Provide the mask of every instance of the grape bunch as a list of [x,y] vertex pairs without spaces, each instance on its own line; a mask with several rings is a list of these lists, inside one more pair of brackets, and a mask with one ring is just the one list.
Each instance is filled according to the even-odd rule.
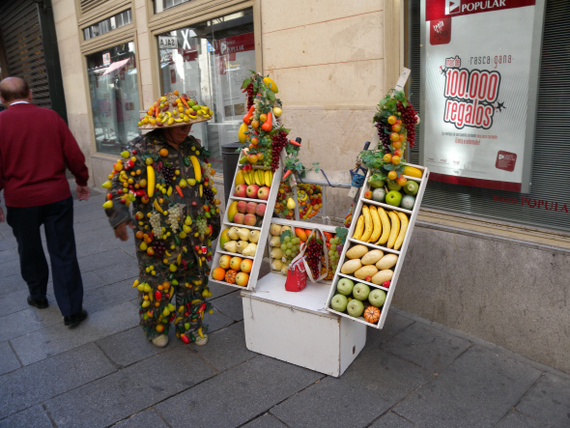
[[163,166],[161,170],[161,172],[164,178],[165,182],[167,186],[171,184],[175,174],[175,168],[171,166]]
[[166,252],[166,247],[163,240],[154,240],[152,244],[152,247],[154,251],[154,255],[159,259],[162,259]]
[[253,96],[253,84],[251,81],[247,86],[245,90],[245,91],[247,95],[247,106],[246,110],[249,110],[250,108],[253,104],[254,97]]
[[176,233],[180,228],[179,226],[179,222],[181,215],[181,210],[179,206],[177,205],[173,205],[168,211],[168,216],[166,221],[170,227],[172,231],[172,232]]
[[397,108],[401,115],[402,122],[404,123],[407,131],[407,140],[410,146],[410,150],[414,146],[415,142],[415,135],[416,117],[417,113],[411,104],[406,107],[404,107],[402,103],[398,101]]
[[384,123],[380,121],[375,121],[375,125],[377,129],[377,133],[379,137],[379,139],[383,147],[383,152],[386,153],[390,153],[390,140],[389,136],[390,134]]
[[214,196],[215,196],[214,192],[211,187],[207,186],[204,186],[203,191],[203,193],[207,200],[212,204],[214,204]]
[[286,234],[283,238],[280,247],[283,253],[285,260],[284,264],[289,265],[294,258],[299,254],[300,248],[300,238]]
[[207,234],[209,230],[207,222],[207,219],[204,217],[198,217],[195,222],[195,226],[198,233],[203,236],[207,235]]
[[320,263],[322,255],[322,242],[315,238],[311,238],[307,243],[306,256],[306,260],[314,279],[315,278],[319,277],[320,271]]
[[335,236],[329,240],[330,246],[328,253],[329,257],[329,263],[333,271],[335,271],[337,267],[340,256],[340,252],[342,252],[343,247],[340,238]]
[[162,235],[161,214],[157,212],[152,212],[150,215],[149,221],[152,228],[152,232],[153,234],[156,238],[160,238]]
[[272,137],[272,145],[271,168],[274,173],[279,167],[279,159],[281,151],[285,147],[288,142],[287,137],[288,133],[282,130]]

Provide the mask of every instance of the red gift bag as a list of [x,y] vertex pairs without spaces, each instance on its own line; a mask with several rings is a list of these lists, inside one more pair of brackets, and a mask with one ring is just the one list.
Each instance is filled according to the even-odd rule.
[[287,291],[296,292],[303,290],[306,286],[307,282],[307,275],[306,264],[304,258],[304,253],[303,251],[294,258],[289,266],[286,279],[285,288]]

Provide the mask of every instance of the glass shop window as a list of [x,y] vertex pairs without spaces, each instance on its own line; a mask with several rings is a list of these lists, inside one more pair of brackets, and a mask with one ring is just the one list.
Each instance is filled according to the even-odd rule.
[[222,163],[221,146],[236,142],[240,123],[245,112],[246,98],[241,89],[242,82],[251,75],[250,70],[255,70],[255,50],[252,8],[158,35],[162,86],[163,93],[176,90],[196,99],[198,103],[208,105],[214,112],[214,117],[210,121],[194,125],[191,132],[211,153],[211,161],[216,170],[221,171]]
[[114,155],[120,153],[131,139],[139,135],[138,123],[139,119],[139,97],[134,48],[134,43],[129,42],[87,56],[87,62],[91,107],[94,127],[97,152]]

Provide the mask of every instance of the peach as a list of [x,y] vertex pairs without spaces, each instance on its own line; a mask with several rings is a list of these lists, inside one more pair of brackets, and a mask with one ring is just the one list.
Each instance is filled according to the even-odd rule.
[[[245,216],[243,213],[236,213],[233,218],[232,222],[238,224],[244,224]],[[250,214],[245,214],[248,215]]]
[[230,262],[231,256],[227,255],[222,255],[220,258],[218,263],[220,268],[227,269],[230,267]]
[[238,212],[241,213],[246,213],[248,202],[241,200],[239,202],[238,200],[236,207]]
[[261,203],[259,204],[258,204],[255,210],[255,214],[259,216],[259,217],[263,217],[265,213],[266,208],[266,204]]
[[[256,213],[256,209],[258,205],[256,202],[247,202],[246,211],[247,213],[251,213],[252,214]],[[238,209],[239,211],[239,206]]]
[[[256,222],[257,222],[257,218],[255,214],[253,214],[249,213],[245,215],[244,222],[243,224],[250,226],[255,226]],[[235,216],[234,219],[235,221]]]

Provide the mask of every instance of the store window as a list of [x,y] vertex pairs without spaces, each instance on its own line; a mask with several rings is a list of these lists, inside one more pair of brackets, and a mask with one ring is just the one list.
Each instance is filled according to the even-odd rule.
[[192,1],[190,0],[155,0],[154,5],[155,13],[159,13],[163,11],[187,2]]
[[222,146],[236,142],[241,119],[245,113],[246,98],[241,89],[242,82],[251,75],[251,70],[255,70],[255,58],[253,24],[253,13],[251,9],[242,11],[158,35],[162,86],[163,92],[178,91],[194,98],[200,103],[209,106],[214,112],[214,118],[204,124],[194,126],[191,132],[211,153],[211,160],[215,169],[222,170]]
[[103,153],[114,155],[120,153],[131,139],[139,135],[138,123],[139,119],[139,102],[138,83],[134,47],[134,43],[130,42],[113,47],[87,56],[87,64],[91,106],[97,151]]
[[[549,0],[545,5],[542,38],[542,46],[539,50],[540,71],[538,76],[538,94],[536,100],[535,131],[530,163],[527,171],[530,176],[530,190],[525,192],[502,190],[430,180],[422,202],[423,207],[493,219],[532,227],[553,229],[562,232],[570,232],[570,176],[566,172],[570,166],[570,135],[567,124],[570,107],[567,54],[570,40],[570,3],[565,0]],[[421,86],[420,79],[426,65],[421,60],[421,20],[420,15],[421,1],[410,0],[406,2],[407,22],[407,66],[412,70],[408,89],[411,101],[421,117],[423,113],[420,101]],[[501,45],[509,36],[508,32],[496,36],[496,45],[480,48],[483,57],[486,52],[501,52]],[[423,143],[422,132],[417,132],[418,140],[410,155],[411,163],[422,163],[419,149]],[[457,36],[458,32],[472,33],[479,30],[451,25],[451,38]],[[516,111],[521,106],[508,102],[504,107]],[[476,64],[471,69],[483,69],[486,64]]]

